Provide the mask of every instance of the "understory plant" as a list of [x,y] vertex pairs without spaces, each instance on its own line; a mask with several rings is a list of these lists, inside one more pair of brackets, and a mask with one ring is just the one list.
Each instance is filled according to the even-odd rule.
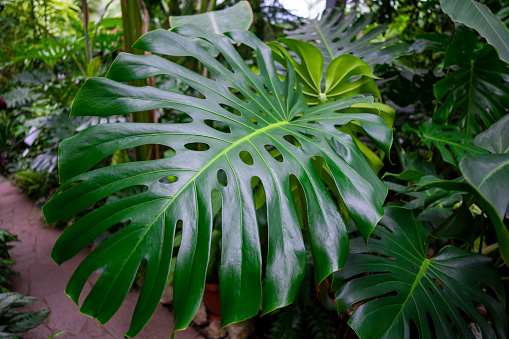
[[[368,27],[373,16],[357,17],[335,10],[268,46],[246,30],[223,31],[216,24],[214,32],[186,22],[169,30],[156,30],[143,35],[132,47],[151,53],[138,55],[123,53],[117,57],[105,77],[89,78],[76,96],[70,115],[107,117],[151,110],[169,110],[179,118],[166,123],[122,123],[93,125],[59,144],[59,189],[42,210],[48,223],[70,219],[106,198],[130,191],[119,199],[110,199],[74,222],[58,239],[50,256],[60,265],[122,223],[123,227],[104,241],[81,262],[67,285],[66,293],[77,305],[88,277],[96,270],[102,273],[80,307],[82,312],[105,324],[118,311],[138,273],[143,271],[143,283],[127,336],[134,337],[142,330],[156,308],[170,275],[174,288],[175,331],[186,329],[198,310],[212,265],[218,257],[222,327],[253,317],[273,313],[290,320],[302,317],[288,308],[275,312],[297,300],[304,286],[311,286],[321,304],[306,304],[307,311],[322,307],[351,315],[348,323],[358,336],[367,338],[422,337],[505,337],[507,333],[506,288],[499,275],[509,256],[509,235],[506,223],[509,181],[507,94],[507,64],[497,55],[503,55],[464,25],[447,36],[422,36],[409,47],[396,36],[375,41],[388,27]],[[164,158],[132,162],[115,161],[113,166],[97,166],[108,158],[144,145],[158,145]],[[418,115],[408,118],[385,103],[399,96],[393,88],[418,93],[424,100],[432,95],[435,104],[404,98]],[[193,90],[182,92],[126,84],[156,76],[170,76]],[[410,55],[418,50],[432,52],[443,68],[431,75],[417,70],[421,60]],[[454,20],[471,15],[452,5],[443,8]],[[237,52],[236,43],[251,51],[253,58],[248,62]],[[178,62],[185,58],[198,65],[196,72]],[[319,324],[305,330],[311,333],[329,333]],[[489,38],[494,32],[483,26],[477,30]],[[483,18],[498,28],[497,16]],[[402,73],[385,81],[380,78],[393,72]],[[483,15],[483,5],[470,1]],[[398,137],[392,152],[393,130]]]
[[6,276],[15,275],[19,275],[19,272],[12,270],[9,266],[16,264],[11,258],[9,251],[13,246],[7,243],[15,241],[19,241],[17,236],[13,235],[8,231],[4,229],[0,229],[0,306],[0,338],[21,338],[13,333],[25,332],[38,326],[48,317],[50,311],[46,309],[31,311],[21,311],[14,309],[24,307],[38,299],[34,297],[28,297],[16,292],[11,292],[5,285],[12,285]]

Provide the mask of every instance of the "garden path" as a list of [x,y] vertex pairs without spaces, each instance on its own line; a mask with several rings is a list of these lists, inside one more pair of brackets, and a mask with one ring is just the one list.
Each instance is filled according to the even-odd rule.
[[[21,242],[13,244],[14,248],[10,251],[13,259],[17,264],[12,268],[20,272],[20,276],[10,278],[14,286],[13,290],[28,296],[34,296],[40,299],[27,307],[31,309],[50,309],[51,313],[42,325],[22,335],[25,339],[46,339],[51,335],[61,330],[68,330],[61,335],[57,339],[86,338],[116,339],[123,338],[123,334],[127,331],[139,292],[131,291],[117,314],[106,325],[102,326],[95,320],[80,313],[78,308],[64,293],[65,286],[75,268],[86,256],[90,251],[89,247],[82,251],[74,258],[59,267],[50,258],[51,249],[61,231],[46,228],[41,211],[32,201],[7,181],[0,177],[0,227],[6,229],[19,238]],[[142,339],[160,339],[169,338],[173,327],[173,316],[167,308],[159,305],[149,323],[137,338]],[[194,329],[188,327],[187,331],[176,332],[176,339],[192,339],[201,337]],[[92,286],[92,282],[88,281],[83,292],[88,293]]]

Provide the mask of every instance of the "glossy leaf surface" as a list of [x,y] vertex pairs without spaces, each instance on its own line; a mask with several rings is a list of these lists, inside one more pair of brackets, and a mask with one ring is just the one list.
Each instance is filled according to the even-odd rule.
[[[203,64],[211,75],[209,79],[156,55],[119,55],[106,78],[88,79],[74,101],[72,114],[105,116],[158,108],[172,108],[187,113],[193,121],[188,123],[154,124],[117,123],[94,126],[63,142],[60,147],[60,179],[64,183],[43,211],[48,222],[69,218],[99,200],[127,187],[143,185],[147,188],[145,192],[105,205],[81,218],[64,232],[53,248],[52,257],[58,264],[67,261],[117,221],[129,219],[130,224],[103,243],[82,262],[70,280],[66,292],[77,303],[88,275],[102,267],[103,273],[81,306],[81,311],[105,323],[113,316],[125,298],[141,262],[146,261],[146,274],[128,335],[135,336],[144,326],[157,306],[169,273],[176,224],[182,220],[182,237],[175,265],[174,288],[175,330],[183,329],[190,323],[200,304],[203,293],[209,255],[213,219],[212,191],[219,190],[222,200],[222,249],[220,271],[221,316],[223,326],[254,316],[261,308],[263,314],[293,302],[305,273],[305,248],[291,191],[290,176],[294,174],[305,192],[310,243],[319,282],[344,265],[348,251],[348,236],[339,211],[313,165],[313,158],[322,158],[350,215],[366,239],[382,215],[387,189],[370,169],[361,151],[350,135],[340,132],[337,127],[355,121],[377,147],[389,152],[393,134],[383,119],[377,115],[342,112],[353,104],[371,104],[372,98],[356,96],[309,109],[299,88],[295,88],[295,72],[290,66],[284,81],[278,78],[270,49],[249,32],[233,31],[226,36],[209,33],[194,26],[182,25],[170,31],[153,31],[141,37],[134,47],[158,54],[193,57]],[[164,159],[123,164],[89,171],[95,164],[116,151],[144,144],[156,144],[171,147],[176,155]],[[263,286],[260,241],[251,181],[254,176],[261,181],[266,195],[268,231],[268,255]],[[136,88],[121,83],[158,74],[170,75],[186,83],[202,94],[203,98],[193,97],[149,87]],[[244,44],[255,50],[259,73],[255,74],[237,53],[230,39]],[[230,69],[211,56],[196,42],[196,38],[208,41],[221,53]],[[228,127],[227,131],[214,129],[205,120],[213,120]],[[159,181],[169,176],[178,178],[170,184]]]
[[[361,338],[409,338],[411,320],[415,324],[421,338],[431,337],[432,330],[438,338],[456,337],[455,328],[461,338],[474,338],[472,331],[464,319],[464,313],[477,324],[485,338],[505,337],[508,328],[507,315],[502,304],[481,288],[477,282],[484,284],[494,291],[501,302],[505,305],[505,290],[499,275],[488,257],[449,246],[443,247],[433,258],[427,259],[428,248],[424,245],[428,232],[414,217],[410,210],[399,207],[387,207],[385,211],[385,216],[372,234],[377,237],[369,240],[369,250],[359,237],[351,241],[351,253],[344,268],[334,275],[334,279],[347,279],[362,273],[371,273],[353,279],[342,286],[337,292],[338,310],[342,311],[356,302],[368,300],[357,308],[349,320],[349,324]],[[489,319],[493,322],[493,328],[475,307],[479,303],[486,307]],[[428,315],[432,319],[433,329],[429,328]]]
[[[384,33],[389,27],[382,25],[378,25],[366,34],[362,35],[362,31],[370,24],[373,18],[373,14],[363,14],[358,19],[356,15],[350,15],[346,16],[342,10],[338,8],[324,11],[321,20],[312,20],[307,24],[293,31],[287,32],[288,38],[300,40],[309,42],[318,47],[324,57],[326,66],[337,56],[345,54],[352,54],[362,59],[371,66],[387,63],[391,62],[407,51],[406,45],[398,44],[394,44],[400,40],[397,36],[380,43],[371,43],[373,39]],[[360,33],[361,37],[357,38]]]
[[370,94],[380,98],[380,93],[375,82],[376,77],[367,63],[351,54],[346,54],[336,57],[326,64],[324,60],[324,57],[319,49],[308,42],[292,39],[285,38],[278,41],[287,46],[298,57],[299,62],[279,43],[275,42],[269,43],[274,53],[275,62],[276,61],[287,67],[287,63],[291,62],[296,71],[297,78],[302,87],[302,91],[305,96],[308,103],[313,104],[319,104],[332,101],[354,95],[359,94]]
[[509,203],[509,154],[488,154],[469,158],[464,158],[460,163],[460,170],[464,177],[468,182],[481,196],[485,201],[485,207],[489,216],[495,227],[499,244],[500,252],[507,263],[509,259],[509,232],[503,221],[506,217],[506,213]]
[[451,74],[434,84],[434,93],[437,100],[442,101],[442,103],[432,116],[434,120],[441,123],[454,122],[467,134],[476,134],[482,131],[482,126],[489,127],[507,113],[501,99],[509,97],[509,88],[503,83],[509,74],[508,65],[500,60],[494,48],[489,44],[477,49],[477,36],[466,27],[460,25],[447,51],[444,66],[455,70]]
[[488,129],[477,136],[474,140],[475,145],[483,148],[487,150],[491,153],[505,154],[509,153],[509,115],[506,115],[501,119],[494,124]]
[[491,44],[496,48],[501,59],[509,64],[509,29],[500,19],[489,10],[487,6],[474,0],[440,0],[442,10],[450,16],[452,20],[462,23],[476,30]]
[[171,27],[174,27],[185,24],[192,24],[198,26],[207,31],[218,34],[233,30],[248,30],[252,23],[253,19],[253,15],[251,7],[248,1],[241,1],[230,7],[222,10],[213,11],[195,15],[173,16],[170,17],[170,23]]

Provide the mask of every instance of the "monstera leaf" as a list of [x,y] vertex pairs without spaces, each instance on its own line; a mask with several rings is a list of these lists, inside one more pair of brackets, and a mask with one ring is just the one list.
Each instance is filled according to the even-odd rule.
[[330,63],[325,64],[323,55],[318,48],[308,42],[292,39],[284,38],[278,40],[287,46],[290,50],[294,52],[299,59],[300,63],[296,61],[284,47],[281,43],[273,42],[268,44],[273,50],[275,60],[283,65],[287,68],[287,62],[291,62],[296,71],[297,77],[302,87],[303,93],[310,104],[321,104],[357,94],[370,94],[380,98],[380,93],[374,79],[378,79],[372,72],[368,64],[362,60],[350,54],[341,55],[334,58]]
[[[427,258],[428,249],[424,242],[429,232],[416,221],[411,211],[400,207],[387,207],[385,211],[385,215],[369,240],[369,250],[359,237],[351,240],[351,253],[344,268],[334,275],[334,279],[347,279],[360,274],[371,273],[353,279],[342,286],[337,292],[338,310],[342,311],[352,304],[365,300],[369,300],[358,307],[349,320],[349,324],[361,338],[410,338],[413,323],[421,338],[432,337],[431,332],[438,338],[456,338],[455,329],[461,338],[474,338],[472,330],[465,321],[464,313],[475,323],[486,338],[505,337],[508,329],[507,318],[503,305],[484,290],[487,288],[492,289],[500,301],[505,305],[505,289],[492,262],[486,256],[471,253],[456,247],[446,246],[431,258]],[[487,319],[475,307],[480,304],[485,305],[487,312]]]
[[441,106],[435,111],[433,119],[441,123],[451,122],[457,118],[457,123],[467,134],[480,133],[482,125],[489,127],[507,113],[505,107],[499,99],[509,97],[509,88],[503,83],[509,73],[508,65],[499,59],[495,49],[488,44],[477,50],[477,36],[466,27],[460,26],[457,31],[447,51],[444,66],[451,67],[454,71],[448,76],[437,82],[434,87],[435,98],[442,101]]
[[[105,205],[85,215],[66,230],[55,244],[51,257],[59,264],[70,259],[116,222],[129,219],[129,224],[94,250],[79,266],[67,286],[66,292],[76,303],[87,279],[93,271],[103,267],[102,274],[82,304],[81,311],[105,323],[115,314],[128,292],[140,264],[146,262],[145,277],[128,335],[136,336],[154,312],[168,277],[176,228],[183,228],[175,266],[174,287],[175,330],[184,329],[191,321],[199,306],[203,294],[213,223],[212,193],[218,190],[222,198],[222,248],[220,268],[220,289],[222,326],[254,316],[261,309],[263,314],[293,302],[305,273],[306,253],[291,190],[290,178],[297,179],[305,194],[309,227],[309,244],[315,261],[316,277],[320,281],[343,266],[348,253],[348,235],[338,209],[313,164],[315,159],[322,159],[328,170],[350,216],[367,239],[383,213],[382,205],[388,190],[371,170],[359,148],[350,135],[340,132],[337,127],[355,121],[378,147],[388,153],[392,139],[391,131],[383,119],[375,114],[343,113],[350,105],[371,103],[373,99],[359,96],[309,108],[299,88],[295,88],[295,70],[290,66],[284,80],[279,80],[270,49],[250,32],[234,31],[224,35],[217,35],[192,26],[182,25],[170,31],[158,30],[144,35],[133,47],[155,53],[151,55],[121,54],[113,64],[106,78],[89,78],[74,101],[72,114],[105,116],[159,108],[172,108],[188,114],[192,122],[163,124],[118,123],[94,126],[63,142],[60,147],[59,172],[63,184],[43,210],[48,222],[69,218],[86,209],[95,202],[130,186],[145,186],[144,192]],[[115,151],[145,144],[158,144],[173,149],[176,155],[165,159],[127,163],[96,169],[92,167]],[[261,249],[252,186],[253,178],[262,182],[266,197],[268,232],[268,253],[263,286]],[[122,83],[159,74],[170,75],[186,83],[200,93],[201,97],[193,97],[149,87],[135,88]],[[154,54],[193,57],[205,66],[211,75],[210,79]],[[242,43],[254,50],[258,73],[253,72],[236,51],[230,40]],[[222,54],[224,64],[212,57],[196,42],[196,38],[208,41]]]
[[475,145],[483,148],[487,150],[491,153],[505,154],[509,154],[509,115],[506,115],[501,119],[494,124],[487,130],[479,134],[474,140]]
[[205,30],[218,34],[233,30],[248,30],[252,23],[253,19],[253,15],[251,7],[248,1],[241,1],[234,5],[224,10],[212,11],[195,15],[173,16],[170,17],[170,25],[173,27],[185,24],[192,24],[200,27]]
[[306,25],[295,30],[288,32],[287,38],[295,39],[309,42],[318,47],[325,60],[325,65],[329,65],[334,58],[344,54],[352,54],[362,59],[372,67],[378,64],[382,64],[391,62],[403,54],[407,52],[407,47],[401,44],[396,44],[400,39],[396,36],[380,43],[371,43],[371,41],[386,31],[388,27],[384,25],[379,25],[372,29],[366,34],[358,38],[359,34],[370,24],[373,18],[373,13],[363,14],[359,18],[354,14],[345,15],[342,9],[336,8],[324,11],[321,20],[312,20]]
[[509,29],[496,15],[491,12],[487,6],[476,1],[472,0],[440,0],[442,10],[450,16],[452,20],[462,23],[476,30],[491,44],[496,48],[501,59],[509,64]]
[[412,128],[408,125],[403,125],[403,131],[411,131],[417,134],[419,137],[426,145],[429,149],[433,145],[439,150],[443,160],[456,166],[464,157],[488,153],[483,148],[477,147],[471,137],[461,132],[457,126],[451,125],[445,125],[437,124],[430,119],[419,125],[417,129]]
[[[295,69],[297,80],[309,105],[318,105],[352,96],[358,94],[370,94],[380,98],[380,93],[375,82],[376,76],[374,76],[368,64],[362,60],[350,54],[340,55],[324,68],[324,57],[318,48],[307,42],[293,39],[278,39],[283,43],[299,58],[299,62],[287,51],[283,45],[277,42],[267,43],[272,49],[274,59],[287,69],[289,61]],[[361,149],[375,173],[379,172],[383,166],[382,158],[358,139],[358,134],[363,134],[363,130],[356,128],[355,123],[342,127],[342,131],[350,134]],[[389,106],[376,101],[373,105],[359,104],[353,105],[348,109],[350,113],[355,112],[368,112],[380,115],[392,128],[396,112]]]

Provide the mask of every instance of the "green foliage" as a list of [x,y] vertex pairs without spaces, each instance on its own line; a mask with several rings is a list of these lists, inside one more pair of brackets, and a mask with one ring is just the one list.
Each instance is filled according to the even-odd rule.
[[354,12],[346,16],[340,8],[333,8],[335,9],[325,11],[320,20],[311,20],[308,24],[287,33],[287,38],[309,42],[318,47],[323,56],[326,67],[330,64],[332,60],[340,55],[347,54],[352,54],[363,60],[371,66],[392,62],[399,56],[405,53],[407,49],[403,44],[396,44],[400,39],[396,36],[381,42],[373,43],[371,41],[387,30],[387,27],[383,25],[378,25],[365,34],[358,38],[358,36],[371,22],[373,18],[373,14],[363,14],[358,19]]
[[0,338],[22,338],[12,333],[22,333],[38,326],[49,314],[50,310],[42,310],[25,312],[12,309],[17,308],[24,307],[38,299],[31,297],[26,297],[18,293],[11,292],[3,285],[11,285],[10,281],[5,277],[9,275],[19,275],[19,273],[7,267],[16,263],[12,260],[9,251],[13,246],[6,244],[15,241],[19,241],[17,237],[6,230],[0,228],[0,320]]
[[233,6],[223,10],[213,11],[196,15],[180,16],[170,16],[170,24],[172,28],[183,24],[193,24],[198,26],[207,31],[219,34],[233,30],[248,30],[253,22],[253,13],[248,1],[240,1]]
[[[456,330],[461,338],[474,338],[472,330],[464,320],[464,313],[479,327],[483,337],[505,337],[508,329],[507,315],[505,311],[505,290],[498,274],[491,261],[483,255],[476,254],[451,246],[446,246],[429,259],[425,240],[429,233],[422,225],[415,220],[410,210],[398,207],[385,208],[385,215],[366,246],[360,237],[351,241],[351,253],[345,267],[334,275],[335,279],[347,279],[362,273],[373,273],[367,276],[357,277],[343,285],[337,292],[338,310],[343,310],[353,303],[369,299],[356,309],[349,321],[350,325],[360,337],[398,338],[411,337],[411,323],[414,323],[420,337],[431,337],[432,333],[440,338],[454,337]],[[486,320],[476,308],[478,304],[484,305],[489,313]],[[479,286],[478,282],[495,292],[496,299]],[[431,318],[433,327],[428,320],[428,314]]]
[[50,312],[49,310],[41,310],[24,312],[13,309],[27,306],[29,304],[37,300],[37,298],[31,297],[26,297],[18,293],[0,293],[0,337],[5,338],[13,338],[11,339],[22,338],[12,333],[20,333],[25,332],[38,326],[46,319]]
[[[249,5],[238,1],[144,1],[148,11],[139,16],[150,28],[169,28],[169,15],[176,26],[172,31],[154,31],[142,38],[133,48],[134,55],[120,54],[105,78],[90,78],[76,96],[86,77],[105,75],[122,42],[120,38],[132,21],[118,17],[121,7],[107,1],[103,7],[91,1],[87,40],[80,8],[65,0],[1,2],[0,43],[5,54],[0,60],[0,87],[7,106],[0,116],[0,168],[34,197],[55,190],[58,150],[62,186],[44,210],[47,219],[69,226],[57,243],[51,256],[60,264],[93,242],[98,247],[79,266],[65,291],[77,302],[87,277],[98,268],[103,272],[80,309],[104,323],[116,312],[133,282],[141,284],[141,292],[128,335],[137,335],[154,310],[166,283],[175,285],[176,330],[186,327],[200,303],[204,281],[220,282],[223,326],[262,313],[271,313],[255,321],[263,325],[256,335],[276,337],[315,338],[347,337],[346,319],[360,337],[472,337],[472,330],[485,337],[504,337],[507,332],[504,292],[507,287],[509,249],[508,212],[509,131],[506,51],[508,0],[460,1],[378,0],[342,1],[346,9],[334,9],[283,37],[276,35],[301,23],[276,1],[250,1],[255,36],[237,31],[214,36],[214,17],[218,32],[231,30],[230,18],[235,15],[235,24],[252,20],[239,20]],[[161,124],[125,123],[123,115],[150,109]],[[154,151],[155,160],[133,162],[131,148],[143,146]],[[132,80],[144,85],[151,76],[156,87],[130,88]],[[452,21],[441,7],[446,13],[479,31],[480,35]],[[205,31],[180,24],[188,21],[209,26]],[[389,151],[391,128],[395,131],[394,147]],[[75,96],[72,117],[66,117]],[[347,222],[360,228],[346,230]],[[338,290],[338,303],[330,296]],[[332,286],[330,273],[337,270]],[[374,173],[383,175],[383,184]]]
[[[192,26],[180,26],[170,32],[159,30],[145,35],[134,47],[160,54],[193,56],[205,65],[215,80],[208,79],[155,55],[141,56],[123,54],[116,60],[108,74],[108,79],[94,78],[87,80],[74,102],[72,115],[111,115],[164,107],[182,110],[193,119],[191,123],[157,125],[143,124],[113,124],[97,125],[62,143],[60,147],[60,180],[65,183],[43,210],[48,223],[65,219],[85,209],[92,203],[124,188],[135,185],[148,186],[147,192],[104,206],[86,215],[64,232],[52,251],[52,258],[59,264],[71,258],[117,221],[128,218],[132,223],[97,248],[78,268],[65,291],[76,303],[84,282],[93,271],[109,262],[109,258],[119,258],[106,266],[103,274],[82,305],[81,312],[94,316],[103,323],[113,316],[127,293],[141,261],[147,260],[147,269],[140,297],[128,335],[133,337],[140,331],[157,305],[169,272],[175,229],[178,220],[183,220],[183,235],[175,267],[175,330],[186,328],[198,308],[202,295],[209,252],[212,217],[210,211],[212,190],[219,190],[223,199],[223,213],[222,242],[220,287],[223,326],[256,315],[261,305],[263,314],[293,302],[304,273],[305,253],[296,210],[291,200],[290,175],[295,175],[305,191],[308,207],[309,233],[318,281],[322,280],[342,266],[347,254],[347,235],[341,216],[311,162],[312,157],[323,157],[351,218],[356,221],[366,239],[381,216],[386,189],[371,170],[357,145],[349,135],[338,131],[335,127],[356,121],[374,143],[388,153],[392,138],[390,129],[381,117],[367,113],[338,113],[357,103],[370,103],[373,99],[357,96],[308,109],[300,89],[294,88],[295,74],[290,66],[284,82],[278,79],[269,48],[250,33],[235,30],[227,37],[208,33]],[[173,157],[156,161],[124,164],[86,172],[99,161],[118,150],[147,143],[169,146],[177,152]],[[260,248],[251,184],[254,175],[262,181],[268,206],[269,248],[262,305]],[[118,82],[145,78],[157,74],[170,74],[187,83],[205,96],[206,100],[151,88],[133,88]],[[256,51],[259,74],[252,72],[234,50],[229,39],[244,43]],[[205,39],[217,48],[235,73],[231,72],[213,58],[197,43],[186,36]],[[209,118],[228,126],[229,133],[219,131],[205,123]],[[179,180],[169,185],[157,180],[166,176],[175,176]],[[342,244],[337,251],[330,251],[329,243]],[[242,152],[250,153],[243,160]],[[64,189],[79,180],[72,188]],[[341,155],[348,155],[348,163]]]
[[474,0],[440,0],[441,7],[454,21],[459,22],[478,31],[486,40],[496,48],[502,60],[509,63],[509,29],[505,24],[484,5]]
[[0,292],[5,293],[9,292],[9,289],[3,285],[11,286],[11,283],[6,276],[15,275],[20,275],[17,271],[12,270],[9,266],[15,265],[15,262],[11,258],[9,251],[13,246],[7,244],[14,241],[20,241],[17,237],[6,230],[0,228]]
[[403,126],[402,130],[406,132],[415,132],[428,148],[431,149],[432,145],[438,149],[441,155],[443,160],[456,166],[465,157],[488,153],[483,149],[476,146],[475,147],[473,138],[468,135],[461,132],[457,126],[452,125],[441,125],[434,122],[431,119],[418,126],[418,130],[412,128],[408,125]]
[[506,113],[505,105],[502,100],[508,100],[509,90],[502,82],[507,78],[508,71],[508,65],[499,59],[495,49],[489,45],[484,45],[477,49],[477,36],[466,27],[459,27],[449,47],[445,58],[444,67],[450,67],[455,71],[434,85],[434,92],[437,100],[442,101],[442,105],[437,109],[433,116],[435,120],[442,123],[450,122],[457,120],[456,124],[460,126],[462,130],[469,134],[481,132],[483,126],[489,127]]

